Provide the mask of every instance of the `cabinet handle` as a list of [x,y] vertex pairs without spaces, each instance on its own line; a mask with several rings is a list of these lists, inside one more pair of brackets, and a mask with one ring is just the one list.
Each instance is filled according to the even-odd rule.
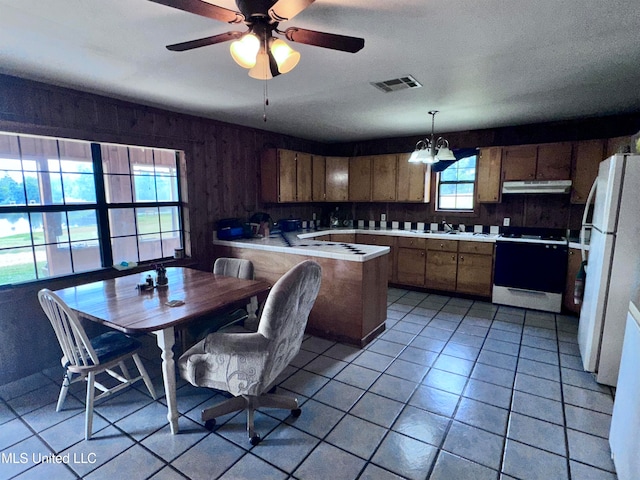
[[423,250],[421,253],[422,258],[423,257],[425,256],[425,252]]
[[[452,255],[452,260],[455,260],[455,255]],[[462,259],[463,261],[463,258]]]
[[444,244],[442,242],[440,245],[440,248],[444,248]]
[[460,259],[461,263],[462,262],[464,261],[464,257],[461,256]]

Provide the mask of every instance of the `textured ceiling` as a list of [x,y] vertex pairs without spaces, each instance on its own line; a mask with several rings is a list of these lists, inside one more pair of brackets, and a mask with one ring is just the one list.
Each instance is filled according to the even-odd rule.
[[[640,9],[637,0],[429,0],[319,0],[280,28],[294,26],[366,38],[364,50],[353,54],[293,43],[303,58],[293,71],[265,82],[252,79],[230,57],[228,44],[219,44],[181,53],[167,51],[165,45],[222,33],[239,28],[144,0],[0,0],[0,72],[173,110],[324,142],[336,142],[426,134],[432,126],[427,111],[437,109],[436,131],[447,132],[581,118],[640,111]],[[424,87],[385,94],[370,84],[410,74]],[[235,10],[234,0],[210,1]],[[263,120],[265,88],[269,103]]]

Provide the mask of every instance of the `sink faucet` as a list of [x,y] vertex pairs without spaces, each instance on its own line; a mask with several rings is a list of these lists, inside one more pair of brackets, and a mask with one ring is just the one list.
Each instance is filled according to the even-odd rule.
[[449,232],[453,230],[453,229],[452,225],[446,222],[443,218],[442,223],[444,227],[444,231],[447,232]]

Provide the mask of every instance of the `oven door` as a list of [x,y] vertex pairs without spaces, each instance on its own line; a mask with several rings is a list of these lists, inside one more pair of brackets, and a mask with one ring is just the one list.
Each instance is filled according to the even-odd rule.
[[539,243],[496,241],[496,250],[494,280],[494,285],[498,286],[551,293],[562,294],[565,287],[568,253],[568,245],[554,245]]

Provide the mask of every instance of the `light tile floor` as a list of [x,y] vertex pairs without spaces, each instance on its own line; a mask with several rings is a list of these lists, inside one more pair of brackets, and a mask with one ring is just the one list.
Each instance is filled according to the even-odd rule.
[[[244,413],[220,418],[214,433],[202,428],[199,418],[201,408],[222,399],[221,395],[178,381],[179,435],[173,436],[168,431],[164,398],[153,401],[141,384],[97,405],[94,423],[94,440],[83,441],[83,387],[73,390],[62,412],[54,412],[61,372],[57,367],[0,388],[0,478],[37,479],[213,479],[420,479],[443,480],[526,479],[563,480],[616,479],[607,440],[613,403],[612,390],[595,383],[591,375],[582,371],[576,339],[577,318],[392,288],[388,292],[388,318],[385,332],[364,350],[314,337],[306,337],[300,353],[280,378],[279,389],[297,395],[302,404],[303,415],[293,420],[286,411],[269,410],[256,414],[256,425],[264,440],[253,448],[246,437]],[[159,393],[162,389],[158,351],[150,339],[145,361]],[[52,454],[61,455],[61,463],[37,461]]]

